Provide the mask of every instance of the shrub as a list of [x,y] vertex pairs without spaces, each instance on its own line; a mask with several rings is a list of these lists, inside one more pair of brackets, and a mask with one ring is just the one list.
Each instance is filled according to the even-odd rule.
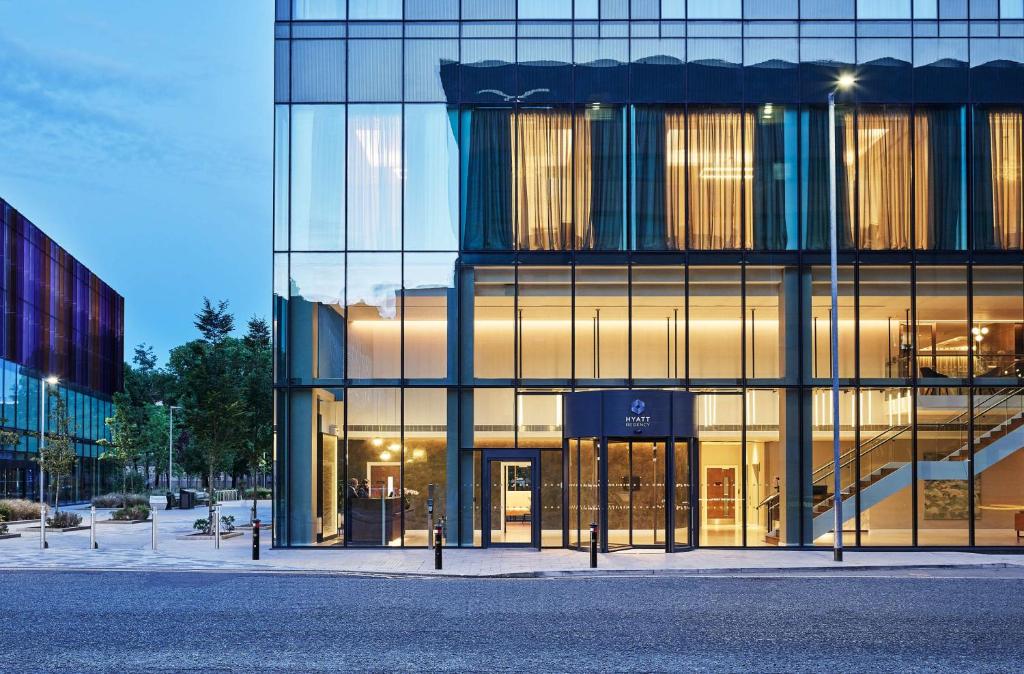
[[132,505],[117,510],[112,513],[112,519],[117,520],[145,520],[149,519],[150,513],[150,509],[148,505]]
[[8,526],[4,517],[0,515],[0,535],[4,535],[8,533]]
[[[212,534],[210,522],[207,518],[201,518],[194,521],[193,528],[198,532],[208,535]],[[234,523],[235,519],[232,515],[221,516],[221,532],[224,533],[234,531],[235,527]]]
[[[255,487],[255,498],[260,499],[270,499],[272,494],[270,489],[263,487]],[[253,489],[247,489],[242,492],[241,499],[253,499]]]
[[93,497],[91,504],[99,508],[123,508],[140,505],[149,506],[149,499],[146,495],[134,493],[123,494],[119,493],[110,493]]
[[21,499],[4,499],[0,501],[0,516],[3,516],[7,521],[30,520],[38,520],[40,515],[40,507],[37,502]]
[[57,528],[66,528],[75,527],[81,524],[82,519],[81,515],[66,511],[56,513],[47,519],[46,523],[48,527]]
[[234,523],[235,519],[233,515],[221,516],[221,528],[222,532],[229,532],[234,531],[235,527]]
[[144,475],[138,472],[133,471],[126,476],[125,481],[125,487],[128,493],[138,493],[144,491],[146,488],[147,481]]

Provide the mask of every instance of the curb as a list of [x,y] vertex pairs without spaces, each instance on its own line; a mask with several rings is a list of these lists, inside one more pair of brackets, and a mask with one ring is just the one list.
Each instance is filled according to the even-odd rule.
[[260,568],[244,567],[212,568],[180,566],[174,568],[132,567],[30,567],[0,566],[0,571],[41,572],[84,572],[205,573],[249,575],[291,575],[334,576],[391,579],[548,579],[627,577],[682,577],[792,575],[797,576],[808,573],[835,573],[871,571],[878,572],[943,570],[972,570],[1024,568],[1020,565],[999,562],[971,564],[861,565],[840,567],[834,566],[792,567],[788,568],[772,567],[697,568],[691,569],[588,569],[553,571],[527,571],[483,574],[414,572],[403,572],[286,568]]

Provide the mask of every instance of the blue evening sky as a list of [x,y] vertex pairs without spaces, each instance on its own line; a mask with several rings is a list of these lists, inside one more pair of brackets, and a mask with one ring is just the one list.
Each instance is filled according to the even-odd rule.
[[204,295],[230,301],[239,329],[254,314],[270,319],[273,108],[273,0],[0,0],[0,195],[126,297],[126,358],[138,342],[151,343],[163,361],[169,348],[195,336],[192,319]]

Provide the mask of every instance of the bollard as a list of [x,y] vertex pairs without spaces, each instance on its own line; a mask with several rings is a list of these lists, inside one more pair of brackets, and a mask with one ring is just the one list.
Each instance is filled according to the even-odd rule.
[[442,552],[443,548],[442,543],[442,528],[441,524],[437,524],[434,528],[434,546],[435,570],[442,570]]
[[96,506],[90,506],[90,549],[98,549],[98,544],[96,540]]
[[151,547],[154,552],[158,550],[158,539],[157,510],[153,509],[151,513],[152,520],[151,543]]
[[216,505],[213,510],[214,522],[212,523],[214,535],[215,549],[220,549],[220,506]]
[[597,537],[597,523],[590,523],[590,568],[597,568],[597,546],[598,542]]
[[255,501],[250,508],[250,524],[253,524],[257,519],[257,511]]
[[260,556],[259,551],[260,527],[260,520],[254,518],[252,532],[253,530],[252,543],[252,560],[259,560]]
[[47,508],[45,504],[40,504],[40,546],[42,550],[48,548],[48,544],[46,538],[46,510]]

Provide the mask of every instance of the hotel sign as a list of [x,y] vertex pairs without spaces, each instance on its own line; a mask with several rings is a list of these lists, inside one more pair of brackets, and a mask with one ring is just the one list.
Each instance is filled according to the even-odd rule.
[[563,427],[563,438],[598,437],[647,437],[651,438],[694,437],[696,427],[693,401],[695,396],[691,392],[647,389],[607,389],[574,392],[565,394],[565,413]]
[[638,398],[632,401],[629,412],[626,416],[625,421],[625,428],[630,429],[636,434],[640,434],[651,427],[652,419],[651,414],[644,414],[647,410],[647,406],[644,400]]

